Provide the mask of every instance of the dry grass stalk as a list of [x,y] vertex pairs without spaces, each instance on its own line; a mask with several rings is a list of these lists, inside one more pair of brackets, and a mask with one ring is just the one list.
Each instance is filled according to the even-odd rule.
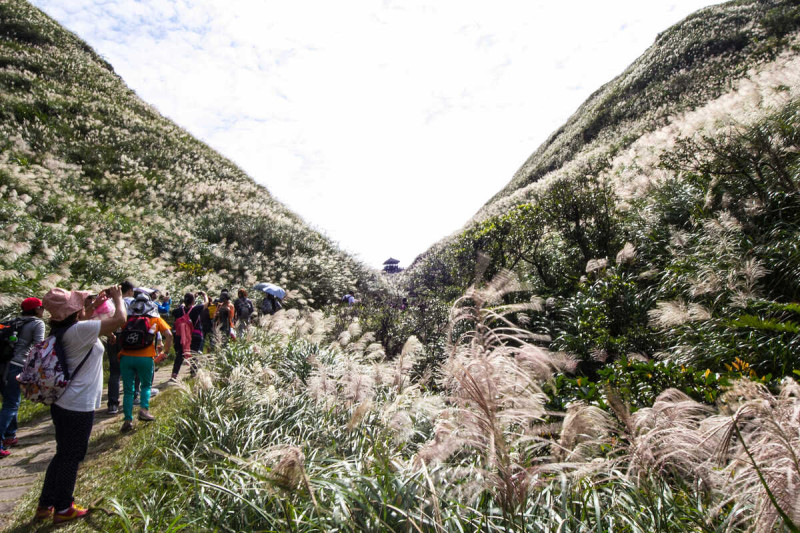
[[551,377],[554,370],[575,363],[565,356],[553,354],[532,344],[536,336],[512,323],[508,316],[532,308],[530,303],[502,305],[503,296],[524,288],[510,272],[503,271],[482,288],[472,286],[451,310],[449,358],[442,370],[441,383],[448,393],[447,400],[454,408],[441,414],[436,421],[434,440],[420,450],[415,460],[422,464],[445,460],[457,450],[467,448],[481,453],[481,476],[496,489],[499,502],[506,513],[513,513],[527,497],[530,485],[527,469],[532,461],[541,460],[528,455],[529,443],[543,440],[542,435],[552,429],[549,424],[544,423],[546,395],[542,391],[542,383]]
[[761,384],[740,379],[720,400],[720,413],[708,406],[695,402],[679,391],[672,389],[660,394],[652,409],[642,409],[634,415],[636,436],[631,447],[631,472],[635,474],[653,471],[674,473],[689,482],[701,484],[721,496],[720,508],[731,501],[751,503],[754,507],[753,528],[757,533],[765,533],[773,530],[779,522],[796,526],[800,523],[800,388],[792,378],[784,378],[779,396],[774,396]]

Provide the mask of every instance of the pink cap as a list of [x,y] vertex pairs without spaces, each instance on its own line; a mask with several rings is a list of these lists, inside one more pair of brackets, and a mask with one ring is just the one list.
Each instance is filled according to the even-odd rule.
[[82,291],[78,290],[70,291],[59,288],[53,288],[43,297],[43,306],[50,314],[52,319],[56,321],[61,321],[84,308],[85,299],[91,294],[89,291]]

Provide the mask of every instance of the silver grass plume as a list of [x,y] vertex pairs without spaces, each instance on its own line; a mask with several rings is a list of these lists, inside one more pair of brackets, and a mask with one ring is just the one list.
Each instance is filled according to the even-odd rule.
[[418,451],[417,460],[424,463],[446,459],[458,449],[472,449],[480,453],[482,476],[495,487],[501,505],[506,512],[514,512],[526,498],[530,485],[525,465],[541,459],[530,454],[530,443],[544,442],[543,434],[553,430],[544,421],[546,396],[542,390],[541,384],[567,361],[535,346],[536,336],[512,323],[507,316],[531,310],[531,303],[502,304],[502,297],[525,288],[511,272],[503,271],[483,287],[472,286],[453,306],[450,316],[449,341],[449,357],[442,369],[441,383],[448,393],[447,400],[454,407],[438,417],[435,428],[435,439]]
[[635,437],[631,445],[630,456],[630,469],[635,476],[644,475],[652,471],[673,473],[687,478],[707,480],[705,463],[711,454],[707,440],[698,430],[704,420],[715,412],[713,408],[695,401],[684,393],[676,389],[668,389],[657,396],[652,408],[641,409],[632,415]]
[[400,354],[394,365],[394,379],[393,386],[398,391],[402,391],[406,384],[410,372],[418,361],[419,357],[422,353],[423,349],[423,344],[413,335],[408,338],[404,344]]
[[746,380],[738,380],[719,400],[719,414],[715,409],[695,402],[679,391],[669,390],[660,395],[652,409],[643,409],[633,415],[636,426],[636,436],[631,448],[631,472],[637,474],[652,470],[672,472],[696,484],[700,484],[722,496],[719,509],[732,502],[749,503],[755,510],[752,527],[756,533],[768,533],[779,523],[796,528],[800,522],[800,388],[792,378],[784,378],[779,395],[774,397],[763,385]]
[[581,462],[586,462],[598,456],[602,445],[610,443],[612,437],[618,433],[618,427],[610,414],[595,406],[588,405],[583,402],[573,402],[567,406],[567,412],[562,427],[558,447],[554,453],[554,457],[560,461]]
[[795,527],[800,526],[800,435],[800,388],[792,378],[784,378],[779,395],[775,397],[764,387],[752,387],[748,389],[749,396],[739,398],[739,407],[733,415],[725,418],[718,428],[727,437],[720,440],[719,457],[727,457],[726,478],[729,483],[723,488],[740,501],[753,501],[756,510],[755,531],[761,533],[772,532],[778,522],[793,523]]

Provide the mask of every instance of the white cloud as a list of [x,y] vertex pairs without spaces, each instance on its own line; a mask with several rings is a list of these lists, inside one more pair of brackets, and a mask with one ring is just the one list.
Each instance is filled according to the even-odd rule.
[[713,0],[562,2],[449,0],[425,1],[360,0],[347,2],[226,0],[70,0],[33,0],[35,4],[90,43],[143,99],[239,164],[292,209],[375,267],[391,254],[406,264],[431,244],[461,226],[485,201],[509,181],[513,173],[547,136],[564,122],[588,95],[625,68],[652,43],[657,33]]

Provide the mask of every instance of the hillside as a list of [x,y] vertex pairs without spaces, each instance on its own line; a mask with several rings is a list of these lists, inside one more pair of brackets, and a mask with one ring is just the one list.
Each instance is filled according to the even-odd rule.
[[[447,237],[417,258],[410,270],[414,287],[457,286],[447,297],[454,297],[470,283],[475,271],[475,252],[488,249],[486,242],[477,242],[474,237],[479,234],[482,241],[491,240],[484,230],[517,207],[535,204],[543,206],[542,195],[553,189],[551,184],[588,180],[603,184],[615,205],[627,209],[630,203],[652,193],[652,186],[666,175],[661,158],[683,139],[724,136],[755,123],[798,98],[798,29],[800,25],[800,7],[796,1],[735,1],[703,9],[660,34],[655,43],[624,72],[595,92],[579,109],[530,156],[509,182],[459,231]],[[588,259],[615,256],[622,243],[611,244],[607,230],[598,249],[592,249],[588,241],[580,243],[583,264],[577,266],[580,272]],[[576,235],[592,231],[593,221],[578,210],[573,215]],[[473,249],[471,260],[458,250],[469,240]],[[539,266],[539,282],[548,277]],[[543,227],[543,236],[551,232]]]
[[523,189],[591,153],[594,158],[613,158],[642,136],[673,124],[677,117],[735,90],[739,81],[749,76],[754,67],[768,63],[793,46],[793,38],[799,26],[797,2],[765,1],[735,1],[702,9],[660,34],[653,45],[621,74],[591,95],[566,122],[545,141],[525,162],[506,186],[493,197],[479,213],[477,219],[502,208],[494,204],[516,193],[516,204],[526,194]]
[[800,187],[798,155],[800,148],[800,5],[795,1],[735,1],[702,10],[661,34],[654,45],[624,72],[599,90],[530,157],[513,179],[464,228],[423,253],[405,273],[406,290],[419,301],[454,301],[473,283],[507,271],[525,283],[530,296],[550,303],[545,311],[524,319],[524,325],[550,338],[548,348],[568,352],[581,361],[580,370],[591,377],[610,362],[632,359],[664,361],[724,373],[741,360],[767,379],[791,374],[797,363],[792,353],[800,341],[796,303],[800,297],[800,256],[796,244],[800,238]]
[[193,287],[215,290],[268,280],[287,286],[297,303],[318,306],[335,299],[352,287],[367,290],[378,283],[378,278],[367,268],[274,199],[264,187],[258,185],[231,162],[196,139],[139,99],[123,82],[111,66],[74,35],[22,0],[0,2],[0,223],[6,230],[0,246],[0,311],[10,311],[20,297],[41,293],[53,285],[98,286],[130,277],[138,283],[178,289]]

